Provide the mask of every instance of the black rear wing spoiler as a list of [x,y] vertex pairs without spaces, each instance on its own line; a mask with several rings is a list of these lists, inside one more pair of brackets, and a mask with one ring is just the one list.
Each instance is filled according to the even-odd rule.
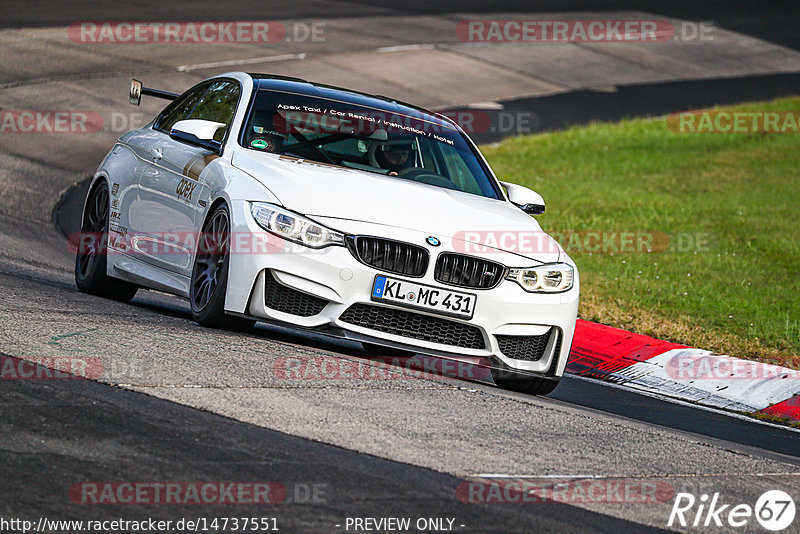
[[179,95],[174,93],[143,87],[141,82],[132,78],[129,93],[129,102],[136,106],[140,105],[141,97],[144,95],[170,100],[176,99]]

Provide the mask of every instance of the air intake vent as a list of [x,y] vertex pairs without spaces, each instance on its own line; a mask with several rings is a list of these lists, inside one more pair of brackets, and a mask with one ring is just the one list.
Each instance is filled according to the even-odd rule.
[[427,269],[428,261],[428,251],[422,247],[405,243],[376,237],[364,236],[358,236],[348,240],[348,246],[352,254],[361,262],[383,271],[414,277],[420,277],[424,275]]
[[441,283],[455,286],[479,289],[490,289],[498,285],[504,277],[505,267],[501,264],[475,257],[451,253],[442,253],[438,257],[434,273],[435,280]]
[[477,327],[449,320],[387,307],[359,303],[351,306],[340,317],[341,321],[365,328],[414,339],[472,349],[485,349],[485,344],[481,330]]
[[294,289],[279,283],[274,277],[271,270],[265,273],[265,304],[268,308],[282,312],[303,317],[310,317],[318,314],[322,311],[329,301]]
[[[537,336],[522,336],[496,335],[501,353],[507,357],[518,360],[531,361],[533,362],[541,360],[545,353],[546,348],[551,335],[558,335],[557,331],[551,328],[547,333]],[[557,351],[560,346],[558,342]]]

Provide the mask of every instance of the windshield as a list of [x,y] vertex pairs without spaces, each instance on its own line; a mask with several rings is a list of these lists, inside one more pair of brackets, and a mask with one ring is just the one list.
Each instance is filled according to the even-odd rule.
[[254,100],[240,139],[242,146],[254,150],[282,154],[391,176],[496,199],[500,198],[492,179],[465,138],[454,126],[433,116],[405,108],[400,112],[348,102],[268,89],[259,89]]

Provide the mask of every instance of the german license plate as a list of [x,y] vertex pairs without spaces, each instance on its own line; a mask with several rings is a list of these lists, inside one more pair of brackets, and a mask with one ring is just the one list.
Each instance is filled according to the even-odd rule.
[[391,303],[401,306],[420,309],[466,319],[472,318],[477,299],[475,295],[401,280],[377,274],[372,289],[372,300]]

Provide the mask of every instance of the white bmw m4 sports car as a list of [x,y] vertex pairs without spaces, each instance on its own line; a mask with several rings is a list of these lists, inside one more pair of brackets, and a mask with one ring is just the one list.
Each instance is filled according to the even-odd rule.
[[161,290],[189,299],[194,320],[205,326],[230,327],[262,321],[360,341],[367,350],[395,349],[486,366],[500,387],[536,394],[550,393],[563,375],[575,329],[580,284],[575,264],[530,215],[544,212],[544,202],[539,194],[518,185],[499,182],[471,139],[449,118],[396,100],[291,78],[234,72],[207,79],[179,96],[131,83],[130,102],[138,105],[142,94],[172,100],[149,125],[122,135],[96,171],[85,202],[75,276],[79,290],[126,302],[141,288]]

